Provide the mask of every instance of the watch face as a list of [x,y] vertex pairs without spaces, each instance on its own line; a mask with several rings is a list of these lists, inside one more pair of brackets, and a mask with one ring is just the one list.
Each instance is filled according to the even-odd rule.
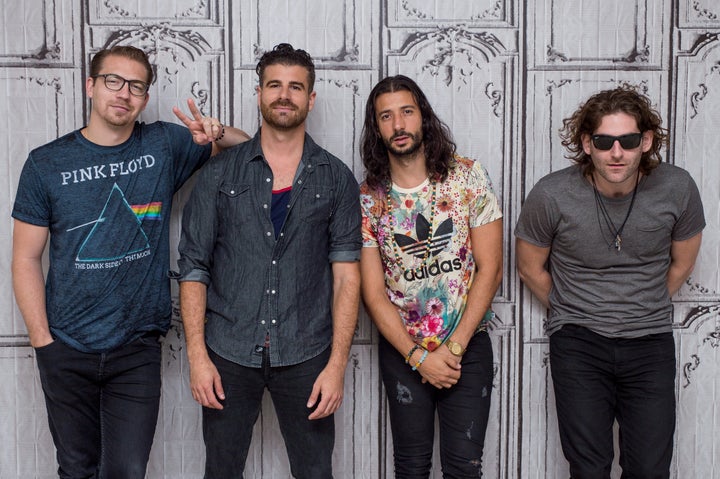
[[459,343],[452,342],[448,342],[448,349],[449,347],[451,353],[455,355],[459,355],[462,354],[462,348]]

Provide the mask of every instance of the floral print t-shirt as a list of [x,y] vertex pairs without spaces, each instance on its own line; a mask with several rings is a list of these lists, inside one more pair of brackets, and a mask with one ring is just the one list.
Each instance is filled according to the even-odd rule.
[[[370,189],[365,181],[361,186],[361,194],[363,247],[379,247],[383,265],[387,293],[390,300],[396,306],[408,332],[416,343],[430,351],[436,349],[454,330],[461,318],[467,302],[467,294],[474,276],[475,264],[471,248],[470,229],[490,223],[503,216],[487,172],[479,162],[457,156],[451,163],[448,178],[439,184],[427,180],[413,189],[405,189],[393,184],[389,196],[386,189]],[[489,311],[479,326],[484,329],[487,318],[493,313]],[[431,208],[435,187],[435,208]]]

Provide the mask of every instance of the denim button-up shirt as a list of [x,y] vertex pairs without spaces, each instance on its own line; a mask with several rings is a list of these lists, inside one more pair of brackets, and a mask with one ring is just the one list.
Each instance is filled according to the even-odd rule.
[[269,337],[269,356],[272,367],[296,364],[316,356],[330,345],[332,338],[332,319],[331,308],[333,293],[331,262],[359,261],[361,245],[359,193],[357,182],[348,167],[340,160],[321,148],[306,134],[301,162],[293,184],[286,218],[280,233],[276,239],[270,214],[273,180],[272,170],[262,155],[259,131],[252,140],[222,152],[211,160],[200,172],[192,194],[184,209],[180,244],[179,281],[198,281],[208,285],[205,334],[207,345],[220,356],[244,366],[261,367],[265,339]]

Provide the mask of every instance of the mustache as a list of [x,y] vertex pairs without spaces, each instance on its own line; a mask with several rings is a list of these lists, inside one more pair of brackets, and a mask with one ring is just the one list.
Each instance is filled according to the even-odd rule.
[[390,141],[392,141],[398,138],[398,137],[405,136],[409,137],[413,139],[417,139],[413,133],[408,132],[404,130],[402,130],[395,133],[390,137]]
[[288,100],[276,100],[270,104],[270,107],[288,107],[294,109],[298,109],[297,105]]

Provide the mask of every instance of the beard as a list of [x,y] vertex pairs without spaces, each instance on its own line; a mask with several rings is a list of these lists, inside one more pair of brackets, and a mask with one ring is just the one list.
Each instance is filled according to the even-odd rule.
[[[261,113],[264,123],[278,130],[290,130],[302,125],[307,117],[309,111],[308,107],[302,108],[289,101],[277,100],[268,105],[261,104]],[[288,107],[293,108],[291,112],[278,113],[273,109],[277,107]]]
[[[401,131],[394,134],[388,139],[383,138],[383,142],[389,152],[396,156],[410,156],[416,153],[422,145],[423,139],[422,131],[412,133],[405,131]],[[402,147],[396,146],[393,142],[396,138],[401,136],[405,136],[411,139],[410,143]]]

